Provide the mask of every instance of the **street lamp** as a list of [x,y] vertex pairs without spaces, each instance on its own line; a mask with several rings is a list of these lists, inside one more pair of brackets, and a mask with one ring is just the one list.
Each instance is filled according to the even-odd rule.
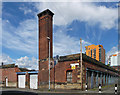
[[81,87],[83,91],[83,86],[82,75],[82,71],[83,73],[82,68],[82,39],[80,37],[80,57],[81,69]]
[[49,91],[50,89],[50,37],[47,37],[47,38],[49,42]]

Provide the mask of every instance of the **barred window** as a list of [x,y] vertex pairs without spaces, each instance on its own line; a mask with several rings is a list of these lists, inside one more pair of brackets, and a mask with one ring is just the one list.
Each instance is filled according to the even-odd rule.
[[67,71],[67,81],[68,83],[72,83],[72,71]]

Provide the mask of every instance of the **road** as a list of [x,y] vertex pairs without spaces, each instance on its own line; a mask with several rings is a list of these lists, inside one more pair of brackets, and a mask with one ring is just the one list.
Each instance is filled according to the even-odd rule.
[[[114,92],[114,86],[106,86],[108,87],[104,87],[103,86],[102,91],[101,93],[97,92],[100,90],[97,88],[88,90],[88,91],[73,90],[61,90],[47,91],[49,90],[43,91],[38,90],[26,89],[12,88],[4,88],[0,89],[0,94],[5,95],[101,95],[99,94],[106,95],[115,95]],[[120,95],[120,93],[118,94],[116,95]]]

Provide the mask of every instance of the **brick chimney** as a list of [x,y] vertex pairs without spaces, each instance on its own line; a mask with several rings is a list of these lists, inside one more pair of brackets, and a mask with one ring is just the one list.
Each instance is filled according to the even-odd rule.
[[38,14],[38,18],[39,22],[38,20],[39,26],[39,60],[45,59],[49,57],[49,42],[47,38],[48,36],[50,39],[50,56],[52,59],[53,55],[53,42],[52,44],[53,39],[52,38],[53,34],[52,29],[53,31],[52,27],[53,29],[53,17],[54,13],[53,13],[48,9]]

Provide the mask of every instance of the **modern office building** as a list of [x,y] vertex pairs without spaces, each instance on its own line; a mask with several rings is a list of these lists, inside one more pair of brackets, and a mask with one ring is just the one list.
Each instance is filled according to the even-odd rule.
[[105,63],[105,50],[102,45],[95,45],[93,44],[85,47],[86,49],[86,55],[92,57],[90,58],[96,59],[96,60],[101,62],[104,63]]
[[110,55],[108,59],[108,64],[115,69],[119,71],[120,71],[120,65],[118,59],[118,53],[116,54]]
[[118,64],[117,59],[118,61],[117,57],[118,59],[118,54],[112,54],[114,55],[110,55],[108,59],[108,64],[110,64],[110,66],[118,66]]

